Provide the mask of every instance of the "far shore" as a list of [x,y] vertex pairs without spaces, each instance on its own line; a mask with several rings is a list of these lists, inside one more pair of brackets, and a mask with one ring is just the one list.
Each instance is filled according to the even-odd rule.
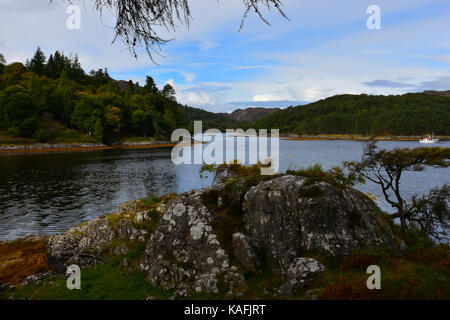
[[[377,141],[417,141],[421,140],[424,136],[384,136],[374,137],[351,135],[302,135],[284,134],[280,134],[280,138],[283,140],[292,141],[300,140],[298,141],[319,140],[338,140],[361,141],[365,142],[370,140]],[[450,141],[450,136],[434,136],[441,141]]]
[[[124,142],[111,145],[88,143],[57,143],[49,144],[39,143],[17,144],[0,144],[0,153],[31,153],[54,152],[94,151],[100,150],[121,149],[139,149],[162,148],[168,148],[176,146],[179,143],[174,143],[170,141],[146,141],[142,142]],[[418,141],[424,137],[422,136],[402,136],[380,137],[355,136],[345,135],[306,135],[280,134],[280,139],[288,141],[337,141],[341,140],[352,141],[359,141],[366,142],[371,140],[378,141]],[[441,141],[450,141],[450,136],[434,136]]]

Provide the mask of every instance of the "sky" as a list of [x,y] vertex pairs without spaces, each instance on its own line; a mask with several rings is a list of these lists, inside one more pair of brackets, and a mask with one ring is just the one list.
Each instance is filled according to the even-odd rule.
[[[267,25],[253,14],[249,16],[242,31],[238,32],[244,10],[242,0],[191,0],[192,19],[189,28],[180,24],[175,31],[160,30],[161,37],[173,40],[162,47],[161,54],[154,57],[158,64],[154,64],[142,50],[136,60],[121,42],[112,43],[114,36],[114,15],[107,12],[101,17],[93,8],[92,0],[72,0],[72,4],[81,6],[81,29],[72,31],[66,27],[68,0],[0,0],[0,53],[4,54],[8,62],[19,61],[24,62],[31,57],[39,45],[47,55],[57,50],[70,54],[78,54],[85,71],[107,67],[112,78],[138,81],[144,85],[146,75],[152,76],[160,87],[167,83],[173,84],[177,92],[177,100],[181,103],[215,112],[227,112],[246,107],[284,107],[308,103],[338,94],[399,94],[429,90],[450,90],[450,0],[282,0],[288,21],[274,10],[264,13],[271,26]],[[381,28],[372,30],[367,27],[368,14],[367,9],[371,4],[380,7]]]

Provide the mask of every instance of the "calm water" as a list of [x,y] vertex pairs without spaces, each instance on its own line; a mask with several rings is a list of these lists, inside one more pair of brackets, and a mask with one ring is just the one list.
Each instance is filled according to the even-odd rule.
[[[51,234],[61,232],[72,226],[104,214],[114,212],[119,204],[131,200],[142,198],[151,194],[158,195],[175,192],[179,193],[211,184],[209,179],[199,179],[199,165],[187,165],[175,166],[171,160],[171,149],[141,149],[137,150],[112,150],[88,152],[40,154],[0,154],[0,239],[12,239],[29,235]],[[288,169],[293,169],[319,163],[328,168],[347,160],[360,160],[364,143],[352,141],[282,141],[280,143],[280,171],[284,172]],[[417,173],[408,173],[404,178],[402,186],[405,194],[423,193],[434,187],[450,182],[450,169],[433,169]],[[378,147],[383,148],[406,147],[411,148],[421,146],[416,142],[379,142]],[[376,185],[367,184],[358,188],[364,191],[376,194],[380,193]],[[386,210],[390,210],[380,199],[378,204]],[[450,147],[450,142],[441,142],[440,146]]]

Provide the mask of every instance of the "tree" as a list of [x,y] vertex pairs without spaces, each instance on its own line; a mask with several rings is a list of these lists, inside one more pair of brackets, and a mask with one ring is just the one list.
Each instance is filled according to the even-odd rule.
[[147,110],[142,109],[138,109],[132,113],[131,119],[133,128],[137,131],[138,134],[142,134],[145,138],[152,130],[152,118],[150,112]]
[[6,60],[3,54],[0,54],[0,75],[2,74],[5,67],[6,61]]
[[93,127],[93,136],[98,140],[102,140],[103,138],[103,126],[100,118],[96,118]]
[[[420,171],[424,170],[425,166],[442,167],[448,167],[450,164],[450,148],[430,147],[426,147],[411,149],[378,150],[375,143],[371,142],[366,147],[362,160],[359,162],[348,163],[348,167],[356,173],[361,174],[364,178],[373,182],[380,186],[385,200],[397,211],[389,216],[393,219],[399,218],[403,233],[412,224],[423,222],[428,219],[437,222],[441,220],[442,212],[435,212],[429,209],[436,206],[442,206],[442,195],[449,194],[447,187],[445,185],[442,192],[434,191],[441,195],[428,198],[421,198],[421,201],[414,195],[409,203],[404,199],[400,189],[400,180],[404,173],[410,171]],[[447,206],[447,220],[449,214]],[[427,226],[433,225],[428,222]]]
[[177,124],[175,115],[173,111],[169,109],[166,109],[164,115],[163,114],[163,119],[168,128],[168,131],[171,132],[176,129],[176,126]]
[[76,125],[79,129],[83,130],[89,135],[95,134],[95,126],[97,125],[97,121],[101,115],[101,111],[100,110],[101,106],[96,99],[95,96],[84,94],[76,105],[73,112],[71,116],[71,120],[72,124]]
[[121,114],[121,110],[117,107],[109,105],[106,109],[105,118],[106,126],[114,132],[116,133],[120,131],[122,123]]
[[36,128],[35,108],[33,99],[27,90],[20,86],[12,86],[5,90],[0,95],[0,127],[7,128],[16,128],[18,132],[21,136],[30,137],[33,135]]
[[29,70],[39,75],[43,75],[45,73],[46,65],[46,59],[45,55],[40,48],[41,47],[38,47],[33,57],[29,62],[28,67]]
[[9,87],[9,86],[13,86],[19,84],[22,79],[22,77],[26,71],[25,67],[22,63],[16,62],[6,66],[4,69],[2,77],[3,81],[2,82],[2,86]]
[[[153,61],[152,52],[159,53],[161,45],[169,41],[160,37],[157,30],[162,27],[168,30],[176,30],[177,24],[184,24],[188,26],[191,19],[191,11],[189,5],[190,0],[160,0],[156,1],[140,0],[95,0],[95,8],[102,15],[103,11],[115,13],[115,37],[113,42],[119,39],[127,45],[133,55],[137,57],[136,48],[144,46],[151,60]],[[287,17],[282,9],[282,0],[242,0],[245,9],[240,28],[241,30],[245,20],[250,12],[254,11],[265,23],[270,24],[263,15],[262,8],[264,7],[268,9],[274,8],[280,12],[286,19]]]
[[408,219],[414,227],[418,226],[419,230],[430,237],[438,241],[446,240],[447,244],[450,239],[449,235],[450,223],[450,185],[445,184],[442,188],[433,188],[428,194],[421,197],[413,196],[412,199],[412,208],[409,213]]
[[146,83],[144,87],[144,92],[147,93],[158,93],[159,90],[158,89],[153,78],[151,76],[147,76],[146,79]]
[[166,84],[161,92],[161,93],[165,98],[174,102],[176,102],[176,92],[174,88],[169,84]]
[[29,92],[35,104],[36,108],[38,112],[42,112],[43,110],[46,106],[46,102],[44,98],[44,95],[43,84],[40,78],[33,74],[30,79],[28,84]]

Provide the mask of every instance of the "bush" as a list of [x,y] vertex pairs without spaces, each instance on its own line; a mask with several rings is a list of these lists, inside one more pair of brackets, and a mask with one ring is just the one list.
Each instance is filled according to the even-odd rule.
[[21,132],[20,129],[21,128],[15,127],[11,127],[13,128],[8,128],[6,133],[8,136],[15,137],[20,137]]

